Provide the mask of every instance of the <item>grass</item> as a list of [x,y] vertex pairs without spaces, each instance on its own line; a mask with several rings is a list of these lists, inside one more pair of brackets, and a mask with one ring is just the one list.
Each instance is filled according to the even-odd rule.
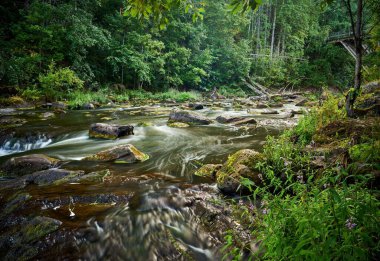
[[154,93],[142,90],[128,90],[124,92],[120,93],[115,93],[107,89],[102,89],[96,92],[82,91],[75,91],[67,95],[68,104],[70,108],[79,108],[86,104],[90,103],[94,103],[105,104],[111,102],[122,103],[134,101],[155,100],[163,101],[168,100],[172,100],[177,102],[181,102],[201,100],[202,96],[200,93],[192,91],[186,92],[182,92],[177,90],[171,89],[165,92]]
[[[249,227],[253,227],[252,235],[260,244],[260,249],[251,255],[252,259],[268,260],[375,260],[380,252],[380,210],[379,191],[374,187],[373,172],[379,171],[380,167],[378,163],[380,158],[379,144],[380,140],[378,133],[363,138],[361,133],[353,133],[350,139],[357,136],[361,137],[356,144],[348,144],[348,148],[340,148],[347,150],[341,155],[348,155],[348,160],[344,160],[346,156],[333,160],[329,155],[325,155],[325,166],[321,168],[312,167],[318,144],[314,144],[314,136],[329,123],[338,124],[350,121],[346,118],[344,109],[339,107],[339,103],[344,97],[330,95],[321,107],[315,109],[301,120],[295,128],[286,132],[277,138],[269,137],[263,151],[264,160],[260,161],[256,164],[263,176],[264,186],[252,186],[252,182],[241,182],[251,190],[250,198],[256,206],[256,199],[261,198],[262,206],[249,211],[245,208],[241,208],[241,216],[250,215],[254,217]],[[238,252],[232,238],[226,238],[225,247],[225,252],[233,253],[237,260],[247,246],[241,246]],[[337,133],[330,142],[338,145],[346,138]],[[365,168],[357,168],[365,162]]]

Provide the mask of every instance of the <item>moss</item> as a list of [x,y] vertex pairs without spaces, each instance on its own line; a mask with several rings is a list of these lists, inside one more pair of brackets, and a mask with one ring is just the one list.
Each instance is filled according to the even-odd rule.
[[194,175],[202,177],[207,177],[213,179],[217,178],[216,177],[216,175],[217,171],[223,166],[220,164],[207,164],[205,165],[204,165],[195,172]]
[[107,139],[114,140],[118,138],[116,135],[104,134],[103,134],[90,130],[89,133],[89,137],[94,138],[103,139]]
[[26,193],[16,193],[7,200],[8,202],[5,207],[2,211],[0,215],[0,217],[6,216],[7,215],[11,213],[27,201],[32,198],[30,194]]
[[81,183],[85,183],[90,182],[88,183],[99,182],[103,182],[105,177],[109,176],[111,173],[110,174],[110,170],[107,169],[105,170],[99,171],[90,173],[82,176],[79,179],[79,180]]
[[70,174],[61,179],[58,180],[52,183],[55,185],[58,185],[66,183],[72,182],[76,179],[80,178],[80,177],[83,173],[83,171],[74,171],[70,172]]
[[114,163],[122,164],[126,163],[134,163],[135,161],[136,160],[140,162],[143,162],[149,159],[149,155],[146,154],[140,151],[135,147],[131,145],[130,148],[131,151],[135,159],[133,159],[133,162],[129,159],[123,159],[123,157],[114,161]]
[[152,123],[150,122],[140,122],[135,126],[140,127],[147,127],[152,126]]
[[29,243],[35,241],[52,232],[58,229],[61,224],[61,222],[57,220],[45,217],[36,217],[22,228],[21,230],[22,240],[23,243]]

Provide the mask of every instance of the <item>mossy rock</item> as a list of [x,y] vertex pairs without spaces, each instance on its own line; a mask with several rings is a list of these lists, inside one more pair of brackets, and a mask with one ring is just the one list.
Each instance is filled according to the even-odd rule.
[[8,199],[6,204],[4,208],[1,212],[0,217],[1,218],[7,215],[8,215],[20,207],[27,201],[32,198],[30,194],[28,193],[17,193],[8,198]]
[[38,240],[50,233],[57,230],[61,225],[63,223],[60,221],[52,218],[39,216],[33,219],[22,226],[20,233],[19,243],[30,243]]
[[194,175],[202,177],[206,177],[212,179],[212,180],[216,180],[216,173],[222,168],[222,164],[208,164],[204,165],[195,172]]
[[14,157],[6,161],[2,166],[2,170],[6,175],[11,176],[21,176],[30,174],[39,171],[44,170],[55,167],[61,162],[57,159],[52,158],[42,154],[33,154],[25,156],[18,157]]
[[50,170],[45,170],[39,171],[25,177],[25,182],[28,184],[33,184],[41,186],[52,185],[52,184],[57,185],[67,183],[83,175],[84,175],[84,171],[74,171],[62,169],[48,169]]
[[140,151],[134,146],[131,144],[125,144],[127,145],[122,145],[116,146],[107,150],[102,151],[98,153],[87,157],[81,160],[86,161],[94,161],[109,162],[111,161],[115,163],[130,163],[143,162],[149,159],[149,155],[146,154]]
[[81,183],[82,184],[93,183],[104,182],[104,179],[111,174],[110,170],[108,169],[104,170],[89,173],[79,177],[71,181],[77,181]]
[[240,187],[240,182],[242,178],[247,178],[251,180],[258,186],[262,184],[261,176],[260,173],[256,167],[257,163],[263,160],[263,155],[260,153],[253,150],[247,149],[243,149],[230,156],[220,169],[216,174],[217,180],[217,185],[220,190],[221,191],[226,194],[233,194],[237,192]]
[[171,122],[167,124],[169,127],[176,128],[185,128],[190,127],[190,125],[186,123],[180,122]]

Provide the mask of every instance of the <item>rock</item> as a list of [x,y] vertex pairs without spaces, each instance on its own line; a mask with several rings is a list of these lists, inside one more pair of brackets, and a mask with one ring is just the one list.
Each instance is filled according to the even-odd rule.
[[193,108],[195,110],[200,110],[204,109],[204,106],[202,104],[198,103],[192,104],[190,102],[189,107],[189,108]]
[[185,128],[190,127],[190,125],[186,123],[180,122],[174,122],[166,124],[170,127],[175,128]]
[[257,103],[256,106],[257,109],[263,109],[268,108],[268,105],[263,103]]
[[91,110],[95,109],[95,105],[91,103],[86,103],[88,104],[84,104],[82,107],[82,109],[87,110]]
[[8,125],[15,126],[20,126],[27,122],[25,119],[16,118],[12,116],[3,116],[5,117],[0,117],[0,126]]
[[55,109],[66,110],[67,108],[67,104],[66,104],[63,102],[53,102],[51,105],[52,108]]
[[379,81],[374,81],[367,84],[363,86],[362,86],[361,90],[363,95],[364,94],[373,93],[380,90],[380,81],[378,80]]
[[51,112],[44,112],[46,113],[42,113],[41,116],[41,117],[45,119],[50,118],[55,116],[55,114]]
[[129,125],[119,126],[121,125],[115,125],[100,123],[95,123],[90,126],[89,134],[90,138],[114,139],[130,135],[134,135],[133,131],[134,127]]
[[305,106],[308,101],[307,99],[303,99],[301,100],[297,102],[296,102],[295,106]]
[[239,121],[244,120],[244,117],[240,117],[228,116],[218,116],[216,119],[216,121],[223,124],[230,123],[238,122]]
[[216,173],[221,169],[222,165],[223,164],[207,164],[205,165],[204,165],[195,172],[194,175],[198,176],[203,177],[211,178],[212,180],[216,180]]
[[49,234],[57,230],[61,226],[62,222],[58,220],[48,217],[38,216],[30,220],[24,220],[18,229],[13,228],[12,231],[9,231],[0,236],[0,247],[2,250],[6,249],[6,251],[2,257],[3,260],[30,260],[36,257],[40,251],[44,251],[43,244],[46,248],[45,238]]
[[279,108],[285,106],[281,103],[271,103],[270,102],[269,107],[274,108]]
[[266,110],[261,112],[262,115],[267,115],[278,114],[280,113],[276,110]]
[[18,208],[31,198],[31,195],[27,193],[16,193],[16,194],[10,197],[7,201],[8,201],[4,209],[3,208],[0,214],[0,218],[4,217],[4,216],[8,215]]
[[257,121],[253,118],[246,118],[244,119],[243,119],[239,121],[234,122],[233,125],[235,126],[239,126],[251,124],[257,124]]
[[37,171],[45,170],[57,166],[59,162],[59,160],[40,154],[33,154],[25,156],[18,157],[14,157],[8,160],[3,164],[2,169],[8,176],[18,176],[27,175],[33,173]]
[[19,241],[18,243],[30,243],[39,239],[56,230],[61,226],[62,222],[58,220],[52,218],[40,216],[38,216],[29,221],[28,221],[21,226]]
[[304,110],[291,110],[291,114],[295,115],[299,115],[304,114]]
[[[216,173],[217,181],[217,186],[222,193],[227,194],[233,194],[237,192],[241,186],[240,182],[242,178],[247,178],[251,180],[258,186],[262,184],[261,174],[259,172],[255,167],[256,163],[264,157],[261,154],[253,150],[247,149],[243,149],[230,156],[227,161],[223,164],[222,168]],[[240,189],[242,193],[243,191]]]
[[78,182],[82,184],[89,184],[93,183],[104,182],[104,178],[110,175],[110,170],[106,169],[106,170],[97,171],[86,174],[81,176],[75,177],[70,180],[70,182]]
[[39,171],[25,177],[23,177],[25,181],[26,184],[33,184],[41,186],[54,184],[57,185],[69,182],[73,182],[78,180],[78,177],[82,176],[84,173],[84,171],[73,171],[62,169],[48,169],[50,170],[45,170]]
[[102,151],[98,153],[87,157],[81,160],[88,161],[100,161],[105,162],[112,161],[115,163],[130,163],[141,162],[145,161],[149,159],[148,155],[138,150],[137,148],[130,144],[125,144],[127,145],[122,145],[116,146],[107,150]]
[[195,112],[175,110],[170,113],[168,123],[179,122],[186,123],[190,125],[207,125],[213,122],[209,119]]

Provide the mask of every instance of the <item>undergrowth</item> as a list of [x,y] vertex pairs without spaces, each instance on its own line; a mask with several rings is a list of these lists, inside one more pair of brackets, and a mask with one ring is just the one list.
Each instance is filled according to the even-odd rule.
[[[242,179],[242,185],[246,186],[251,192],[249,198],[251,207],[241,204],[240,208],[241,217],[249,215],[251,222],[247,227],[252,227],[252,237],[259,246],[254,249],[246,245],[238,245],[232,233],[226,233],[226,241],[224,249],[225,257],[229,259],[240,260],[247,256],[247,250],[250,259],[271,260],[375,260],[380,253],[379,233],[380,227],[379,194],[377,188],[373,188],[374,178],[371,170],[380,170],[379,162],[380,158],[380,140],[378,136],[367,137],[363,143],[349,145],[348,153],[350,159],[347,165],[340,162],[327,162],[323,168],[315,168],[312,163],[315,158],[313,136],[321,128],[332,122],[346,121],[345,111],[340,105],[343,97],[330,95],[323,105],[313,110],[301,120],[296,127],[284,133],[278,138],[268,137],[263,150],[264,160],[257,162],[257,167],[263,175],[263,185],[257,186],[250,180]],[[367,166],[359,171],[358,164]],[[243,223],[248,219],[242,217]],[[340,138],[337,133],[336,141]]]

